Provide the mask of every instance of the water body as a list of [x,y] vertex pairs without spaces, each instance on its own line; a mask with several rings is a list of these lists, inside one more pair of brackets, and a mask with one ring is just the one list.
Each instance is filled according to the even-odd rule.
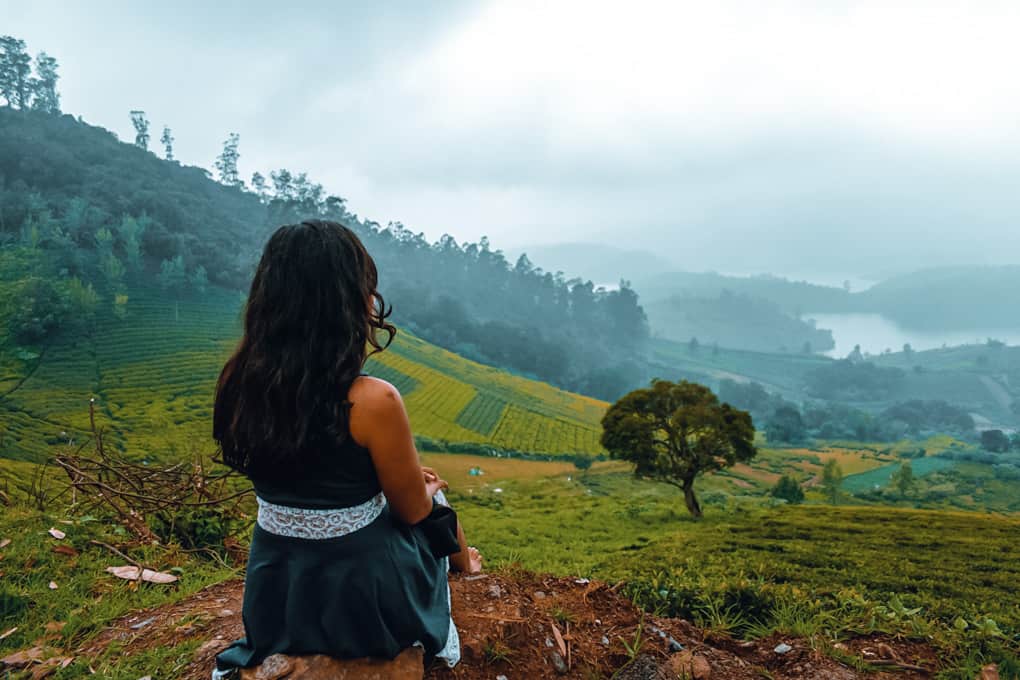
[[818,328],[832,330],[836,348],[824,353],[828,356],[840,358],[847,356],[858,343],[864,353],[880,354],[888,348],[895,352],[901,351],[904,344],[909,343],[914,350],[934,349],[949,346],[985,343],[989,337],[1004,342],[1008,345],[1020,345],[1020,327],[961,331],[920,331],[901,327],[893,321],[879,314],[803,314],[803,319],[814,319]]

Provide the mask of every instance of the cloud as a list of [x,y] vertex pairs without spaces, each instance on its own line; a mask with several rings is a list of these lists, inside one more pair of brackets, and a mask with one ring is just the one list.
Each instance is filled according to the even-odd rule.
[[951,261],[1017,261],[1020,245],[1012,236],[1020,214],[1015,188],[1020,171],[1020,81],[1013,72],[1019,60],[1020,5],[1010,2],[631,2],[498,0],[486,3],[407,3],[376,5],[229,3],[208,7],[197,0],[163,10],[129,3],[24,3],[11,6],[9,31],[58,56],[63,66],[64,107],[130,137],[128,109],[145,108],[155,126],[172,125],[182,159],[209,167],[228,131],[240,132],[243,173],[280,167],[307,171],[368,218],[400,221],[435,238],[445,231],[465,240],[489,234],[499,246],[593,239],[663,252],[685,267],[746,271],[841,271],[849,274]]

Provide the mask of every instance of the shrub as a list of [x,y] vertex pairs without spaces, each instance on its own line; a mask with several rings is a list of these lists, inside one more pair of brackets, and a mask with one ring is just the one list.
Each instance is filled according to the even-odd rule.
[[769,493],[774,497],[783,499],[792,504],[797,504],[803,502],[805,495],[802,487],[798,481],[793,477],[789,475],[783,475],[777,482]]

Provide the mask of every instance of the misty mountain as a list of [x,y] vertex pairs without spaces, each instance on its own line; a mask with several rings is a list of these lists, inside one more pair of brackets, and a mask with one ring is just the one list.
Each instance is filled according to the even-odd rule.
[[516,249],[509,249],[508,254],[513,259],[521,252],[525,253],[536,266],[553,273],[560,271],[583,277],[604,285],[616,285],[620,279],[631,281],[651,275],[668,272],[676,267],[668,258],[641,249],[629,249],[602,243],[576,242],[547,245],[534,245]]
[[831,331],[815,328],[812,322],[802,321],[785,313],[775,303],[726,290],[715,296],[678,295],[645,305],[653,334],[678,341],[689,341],[695,337],[699,344],[765,352],[798,352],[806,354],[828,350],[835,346]]
[[1020,265],[1006,266],[975,266],[930,268],[886,280],[865,291],[851,296],[853,307],[858,311],[880,313],[905,327],[927,330],[947,329],[951,330],[1016,328],[1020,323]]

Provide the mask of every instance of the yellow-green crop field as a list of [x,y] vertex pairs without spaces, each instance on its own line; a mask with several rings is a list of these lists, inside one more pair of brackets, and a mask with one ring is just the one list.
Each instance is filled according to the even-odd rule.
[[[202,299],[184,299],[178,305],[153,288],[131,291],[126,318],[118,319],[103,307],[91,332],[53,338],[42,348],[21,348],[0,344],[0,457],[41,461],[61,445],[81,440],[89,428],[88,399],[96,398],[97,424],[106,428],[106,439],[138,458],[162,457],[195,447],[208,451],[213,446],[209,436],[213,390],[220,368],[240,335],[240,295],[214,288]],[[369,360],[366,371],[394,383],[403,393],[415,432],[437,442],[469,443],[544,455],[601,455],[599,421],[607,404],[464,359],[405,332],[399,332],[391,348]]]

